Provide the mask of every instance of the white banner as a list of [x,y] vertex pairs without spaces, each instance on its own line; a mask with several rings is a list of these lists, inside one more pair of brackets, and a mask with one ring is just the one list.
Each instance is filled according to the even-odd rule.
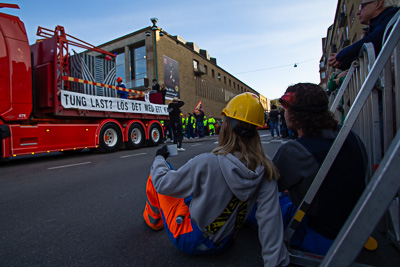
[[161,115],[169,115],[167,105],[154,104],[146,102],[126,99],[103,97],[89,95],[67,91],[61,90],[61,103],[64,108],[70,108],[90,110],[101,111],[119,112],[136,113],[152,114]]

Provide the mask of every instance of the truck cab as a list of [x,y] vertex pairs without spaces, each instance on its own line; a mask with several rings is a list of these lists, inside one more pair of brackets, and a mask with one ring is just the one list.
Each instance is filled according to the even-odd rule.
[[[31,54],[25,27],[22,21],[17,17],[4,13],[0,13],[0,124],[7,122],[27,120],[32,112],[32,84],[31,61]],[[7,7],[20,8],[16,5],[0,3],[0,8]]]

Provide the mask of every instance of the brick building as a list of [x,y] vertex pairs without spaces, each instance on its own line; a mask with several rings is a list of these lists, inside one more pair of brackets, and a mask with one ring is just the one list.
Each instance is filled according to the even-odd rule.
[[[152,17],[153,26],[148,27],[126,35],[98,46],[105,50],[116,54],[116,77],[122,77],[127,87],[137,90],[147,90],[152,84],[152,79],[157,79],[160,85],[165,84],[167,89],[166,104],[176,96],[186,103],[182,108],[183,114],[191,113],[201,99],[206,116],[211,115],[216,118],[221,118],[220,113],[230,99],[236,95],[245,92],[259,93],[217,65],[217,60],[209,55],[208,51],[200,48],[193,42],[188,42],[179,36],[173,36],[156,26],[157,19]],[[265,110],[269,105],[269,100],[262,96],[261,97]],[[92,51],[87,54],[96,55]]]
[[332,25],[328,27],[326,37],[322,39],[322,48],[323,54],[320,61],[320,70],[321,86],[326,88],[330,76],[335,70],[327,65],[330,54],[339,52],[341,49],[354,43],[360,39],[363,33],[363,28],[368,27],[365,25],[361,25],[356,14],[359,9],[360,4],[363,0],[338,0],[338,2],[334,21]]

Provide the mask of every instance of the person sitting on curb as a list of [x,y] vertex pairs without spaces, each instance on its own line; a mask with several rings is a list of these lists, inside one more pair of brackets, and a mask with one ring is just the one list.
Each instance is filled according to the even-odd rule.
[[[274,164],[278,168],[280,175],[278,186],[280,192],[289,192],[281,195],[280,201],[285,228],[286,228],[306,194],[331,147],[338,133],[338,123],[328,108],[328,97],[325,91],[318,85],[309,83],[300,83],[289,87],[279,101],[285,109],[285,118],[288,129],[297,129],[299,137],[296,141],[290,141],[280,146],[273,159]],[[307,213],[297,229],[290,242],[292,247],[305,251],[321,255],[325,255],[347,219],[365,188],[365,181],[368,163],[364,145],[357,135],[351,131],[348,136],[310,206]]]
[[146,189],[147,201],[143,217],[148,226],[155,230],[160,230],[165,227],[169,238],[178,249],[187,254],[194,255],[215,253],[225,250],[233,242],[235,234],[239,231],[255,205],[258,205],[256,216],[259,227],[259,240],[262,246],[262,255],[265,266],[285,266],[289,264],[288,252],[283,242],[283,226],[279,203],[276,178],[278,174],[272,163],[265,155],[257,129],[264,124],[264,112],[262,104],[256,95],[249,93],[243,93],[230,100],[222,113],[224,117],[219,136],[218,146],[210,153],[201,154],[190,160],[178,170],[174,170],[166,160],[169,154],[166,145],[158,150],[152,166]]

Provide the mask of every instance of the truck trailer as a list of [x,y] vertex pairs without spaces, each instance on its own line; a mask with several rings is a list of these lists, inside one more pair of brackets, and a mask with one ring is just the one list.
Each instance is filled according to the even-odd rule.
[[[57,26],[54,31],[39,27],[38,35],[45,38],[30,46],[28,40],[24,23],[17,17],[0,12],[0,160],[26,155],[65,151],[80,151],[84,149],[98,149],[103,152],[114,152],[123,147],[131,149],[137,148],[147,145],[155,146],[162,142],[164,135],[162,122],[169,119],[166,105],[151,102],[151,97],[143,91],[123,88],[71,76],[74,72],[71,63],[73,57],[78,57],[77,63],[82,62],[81,55],[71,55],[68,49],[71,45],[100,53],[97,62],[102,61],[112,62],[115,55],[87,43],[67,34],[62,26]],[[115,97],[115,90],[121,90],[128,91],[133,98],[128,100]],[[113,94],[98,95],[96,90],[86,90],[87,86],[94,86],[113,92]],[[0,8],[19,8],[17,4],[0,4]],[[112,82],[115,82],[115,70]]]

